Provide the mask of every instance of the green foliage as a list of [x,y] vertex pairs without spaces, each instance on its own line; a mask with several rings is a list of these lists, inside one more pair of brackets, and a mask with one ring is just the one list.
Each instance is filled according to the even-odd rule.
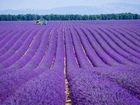
[[13,15],[7,14],[9,15],[0,15],[0,21],[21,21],[19,20],[27,21],[34,20],[38,20],[42,18],[44,18],[46,20],[120,20],[135,19],[140,19],[140,15],[136,14],[128,13],[121,13],[117,14],[108,14],[92,15],[80,15],[76,14],[78,15],[70,14],[64,15],[54,14],[44,15],[30,14],[22,15],[24,14]]

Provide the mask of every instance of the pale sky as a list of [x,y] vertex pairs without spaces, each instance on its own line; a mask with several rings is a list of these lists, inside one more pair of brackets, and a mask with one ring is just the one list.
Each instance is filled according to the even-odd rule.
[[73,6],[91,6],[104,4],[113,3],[125,3],[140,4],[140,0],[0,0],[0,10],[13,9],[49,9],[57,7]]

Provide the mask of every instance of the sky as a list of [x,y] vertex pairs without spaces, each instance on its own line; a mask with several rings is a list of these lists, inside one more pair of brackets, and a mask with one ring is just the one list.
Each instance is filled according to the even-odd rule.
[[140,0],[0,0],[0,10],[15,9],[13,10],[20,9],[50,9],[58,7],[74,6],[92,6],[105,4],[112,3],[125,3],[140,4]]

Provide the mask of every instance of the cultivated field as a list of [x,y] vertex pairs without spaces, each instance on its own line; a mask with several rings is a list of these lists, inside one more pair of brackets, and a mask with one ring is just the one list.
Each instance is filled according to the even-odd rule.
[[15,22],[0,22],[0,105],[66,105],[64,104],[71,105],[69,104],[76,105],[140,105],[140,20],[121,20],[119,21],[111,20],[109,21],[50,21],[45,25],[35,25],[34,21],[29,22],[25,21]]

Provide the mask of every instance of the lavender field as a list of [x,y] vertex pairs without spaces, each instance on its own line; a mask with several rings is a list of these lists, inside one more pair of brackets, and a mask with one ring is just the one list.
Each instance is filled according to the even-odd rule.
[[33,21],[0,22],[0,105],[69,105],[140,105],[140,20],[115,20],[101,21],[48,21],[47,25],[35,25],[35,22]]

